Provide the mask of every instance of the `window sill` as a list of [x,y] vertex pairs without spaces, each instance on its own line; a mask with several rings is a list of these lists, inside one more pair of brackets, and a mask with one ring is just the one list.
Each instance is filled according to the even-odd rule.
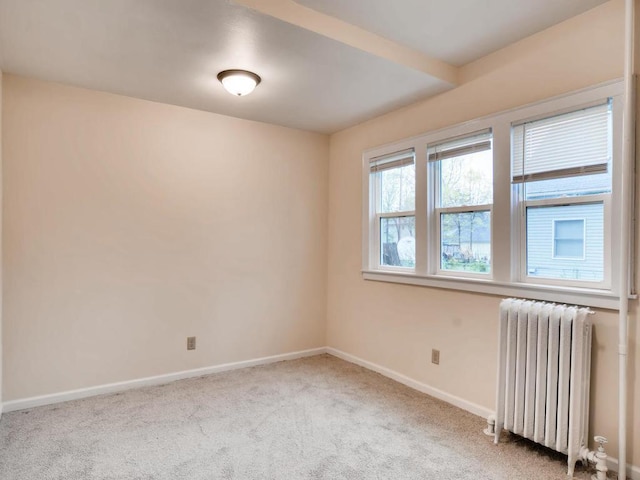
[[429,275],[417,275],[413,273],[408,273],[393,271],[381,271],[363,270],[363,279],[367,280],[424,286],[429,287],[513,297],[518,297],[599,308],[614,310],[618,310],[619,304],[619,296],[609,291],[596,289],[517,283],[505,283],[482,279],[458,277]]

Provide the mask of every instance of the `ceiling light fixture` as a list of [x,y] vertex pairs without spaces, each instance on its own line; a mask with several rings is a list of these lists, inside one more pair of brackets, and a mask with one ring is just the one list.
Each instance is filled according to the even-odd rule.
[[217,77],[227,91],[232,94],[238,96],[243,96],[252,92],[257,85],[261,82],[261,78],[255,73],[244,70],[233,69],[223,71],[218,74]]

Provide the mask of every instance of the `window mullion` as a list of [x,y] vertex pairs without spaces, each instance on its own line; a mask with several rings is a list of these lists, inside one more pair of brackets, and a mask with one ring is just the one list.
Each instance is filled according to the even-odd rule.
[[511,241],[513,234],[511,227],[511,207],[512,203],[510,158],[511,154],[511,123],[503,117],[498,117],[492,127],[493,137],[493,200],[491,218],[491,266],[492,278],[497,281],[508,282],[513,279],[511,270],[512,266],[512,254]]
[[428,254],[431,245],[428,238],[429,226],[429,217],[428,213],[429,205],[428,189],[429,181],[427,163],[427,143],[423,141],[415,144],[415,193],[415,229],[416,259],[415,270],[417,274],[427,274],[429,269]]

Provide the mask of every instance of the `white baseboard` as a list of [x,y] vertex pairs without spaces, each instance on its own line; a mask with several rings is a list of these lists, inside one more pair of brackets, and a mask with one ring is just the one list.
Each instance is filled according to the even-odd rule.
[[321,347],[313,349],[236,362],[142,378],[51,394],[14,400],[0,404],[0,411],[9,412],[105,394],[115,393],[135,388],[165,384],[173,381],[227,371],[317,355],[328,353],[334,356],[376,372],[416,390],[447,402],[484,418],[493,412],[481,406],[452,395],[389,369],[331,347]]
[[[21,399],[0,403],[0,416],[5,412],[9,412],[84,398],[105,394],[115,393],[139,387],[165,384],[173,381],[221,372],[228,371],[318,355],[327,353],[336,357],[378,373],[416,390],[444,401],[483,418],[495,413],[489,409],[423,383],[390,369],[331,347],[321,347],[306,350],[248,360],[212,366],[149,377],[74,390],[52,394]],[[627,464],[627,478],[634,480],[640,480],[640,467]],[[612,457],[608,457],[608,467],[613,471],[618,471],[618,460]]]
[[[640,467],[631,464],[627,464],[627,479],[636,480],[640,480]],[[607,459],[607,467],[611,470],[617,472],[619,471],[619,463],[617,458],[609,457]]]
[[326,352],[337,357],[376,372],[386,377],[390,378],[411,388],[439,399],[486,419],[490,415],[494,413],[493,411],[480,405],[468,401],[413,379],[390,369],[352,355],[331,347],[327,347]]
[[326,353],[326,347],[312,349],[248,360],[212,366],[131,380],[63,392],[8,401],[0,405],[0,411],[8,412],[52,404],[99,395],[119,392],[135,388],[164,384],[178,380],[238,369],[312,356]]

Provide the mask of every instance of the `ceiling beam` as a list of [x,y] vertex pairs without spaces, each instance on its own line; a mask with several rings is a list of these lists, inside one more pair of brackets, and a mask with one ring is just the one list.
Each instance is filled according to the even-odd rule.
[[453,85],[458,85],[458,67],[449,64],[408,47],[397,43],[356,26],[299,4],[292,0],[234,0],[235,3],[286,22],[332,39],[377,56],[422,72]]

